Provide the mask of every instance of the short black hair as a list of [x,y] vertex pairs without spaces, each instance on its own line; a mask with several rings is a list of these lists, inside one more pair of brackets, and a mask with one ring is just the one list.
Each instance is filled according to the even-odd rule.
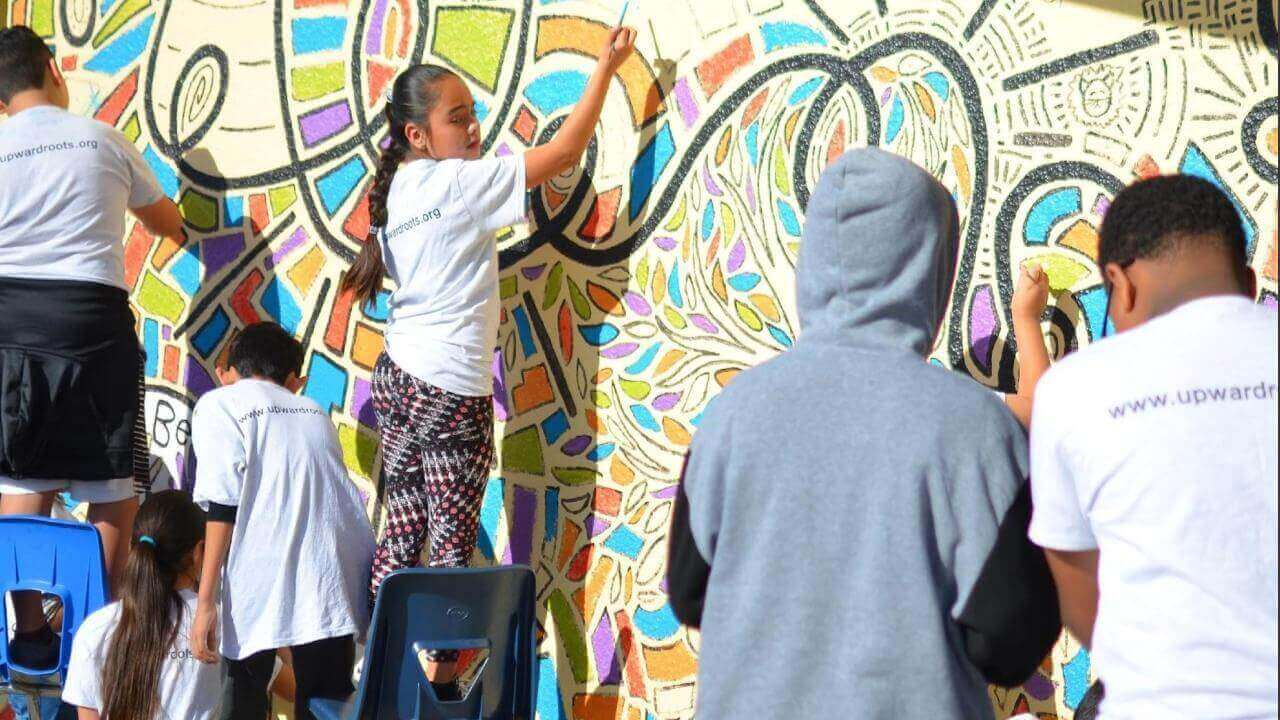
[[280,325],[272,322],[260,322],[247,327],[239,333],[233,342],[228,355],[227,365],[235,370],[243,377],[265,377],[283,385],[291,374],[301,374],[303,355],[302,345]]
[[1223,191],[1207,180],[1189,175],[1169,175],[1142,180],[1122,190],[1115,198],[1105,216],[1100,233],[1098,261],[1100,269],[1111,263],[1126,265],[1136,260],[1163,257],[1194,245],[1220,248],[1229,255],[1236,265],[1242,286],[1248,285],[1248,266],[1244,228],[1237,208]]
[[47,63],[55,57],[43,40],[27,26],[19,25],[0,30],[0,102],[9,103],[15,94],[28,90],[43,87]]

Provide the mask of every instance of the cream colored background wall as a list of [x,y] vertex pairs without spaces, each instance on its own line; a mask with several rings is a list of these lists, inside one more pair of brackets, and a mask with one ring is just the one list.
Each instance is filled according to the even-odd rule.
[[[994,388],[1012,389],[1017,373],[1007,306],[1016,267],[1028,259],[1046,264],[1055,293],[1046,333],[1055,355],[1089,342],[1098,332],[1104,306],[1092,261],[1099,221],[1116,189],[1143,175],[1180,171],[1207,176],[1228,190],[1247,221],[1252,262],[1262,280],[1259,301],[1276,306],[1276,2],[1244,0],[632,0],[627,20],[640,28],[639,55],[622,68],[585,165],[532,195],[534,224],[501,237],[503,321],[493,367],[502,447],[484,505],[478,562],[526,562],[537,571],[545,640],[539,708],[541,718],[686,718],[692,714],[697,637],[676,625],[661,584],[670,504],[681,457],[705,405],[736,373],[789,348],[796,335],[792,277],[808,193],[828,160],[848,148],[876,144],[917,160],[953,190],[965,225],[960,278],[934,359]],[[135,226],[125,240],[140,336],[148,350],[149,414],[158,484],[189,484],[186,418],[236,328],[259,318],[276,319],[308,344],[308,394],[332,409],[354,481],[379,513],[375,422],[369,402],[369,370],[379,350],[385,306],[356,307],[337,285],[369,223],[362,199],[383,133],[380,94],[397,69],[420,59],[448,64],[467,77],[481,106],[487,152],[516,153],[551,132],[576,97],[621,0],[442,2],[382,0],[9,0],[8,19],[32,25],[55,46],[74,88],[74,110],[113,124],[135,140],[192,226],[186,243],[157,240]],[[992,692],[1000,718],[1028,708],[1047,717],[1070,717],[1090,674],[1087,655],[1067,638],[1024,689]],[[823,543],[821,516],[800,531]]]

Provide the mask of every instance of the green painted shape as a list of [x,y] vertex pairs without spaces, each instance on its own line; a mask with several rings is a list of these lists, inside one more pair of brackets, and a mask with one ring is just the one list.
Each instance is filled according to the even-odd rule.
[[193,189],[187,189],[181,196],[179,204],[183,217],[196,229],[207,232],[215,230],[218,226],[218,206],[215,200]]
[[583,320],[588,320],[591,315],[591,307],[585,296],[575,283],[571,279],[566,282],[569,287],[570,297],[575,313]]
[[98,32],[93,38],[92,45],[95,49],[99,48],[122,28],[131,19],[150,7],[150,0],[126,0],[120,3],[106,20]]
[[345,87],[346,80],[343,62],[332,63],[295,68],[291,71],[292,95],[295,100],[302,101],[313,100],[341,90]]
[[297,189],[292,185],[286,185],[270,189],[268,194],[271,207],[272,215],[277,216],[290,207],[297,201]]
[[557,634],[568,657],[572,674],[578,685],[587,682],[587,650],[585,637],[574,615],[573,610],[561,589],[555,589],[548,599],[548,609],[554,620]]
[[536,427],[532,425],[521,430],[504,437],[502,444],[502,464],[505,471],[517,472],[535,475],[542,475],[546,471],[543,456],[543,444]]
[[565,485],[572,486],[594,484],[600,479],[600,473],[591,469],[581,468],[560,467],[552,469],[552,475],[561,483]]
[[137,297],[139,305],[149,313],[165,318],[173,324],[177,323],[185,309],[185,303],[182,295],[176,290],[170,287],[148,270],[144,276]]
[[515,296],[518,290],[517,279],[514,275],[500,279],[499,286],[500,298],[505,300]]
[[543,296],[542,309],[547,310],[554,306],[561,290],[564,273],[564,269],[561,263],[557,262],[551,270],[547,278]]
[[44,38],[51,38],[54,34],[54,5],[53,0],[35,0],[31,8],[31,15],[30,28],[37,34]]
[[651,391],[651,386],[648,382],[629,380],[621,380],[620,385],[625,394],[637,401],[642,401],[648,397]]
[[436,30],[432,47],[433,54],[448,62],[452,67],[490,92],[495,93],[515,14],[507,10],[488,8],[450,7],[438,9],[436,16]]

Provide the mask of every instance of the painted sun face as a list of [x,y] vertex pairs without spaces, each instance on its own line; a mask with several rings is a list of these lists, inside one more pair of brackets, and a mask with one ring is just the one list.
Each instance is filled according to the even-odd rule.
[[1119,69],[1108,66],[1087,69],[1079,76],[1078,83],[1081,110],[1089,117],[1095,119],[1102,119],[1110,112],[1114,104],[1120,77]]

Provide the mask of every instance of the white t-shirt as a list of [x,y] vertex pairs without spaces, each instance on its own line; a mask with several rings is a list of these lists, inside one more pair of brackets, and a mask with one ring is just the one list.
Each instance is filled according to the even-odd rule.
[[123,240],[126,210],[152,205],[165,197],[152,171],[124,134],[96,120],[78,116],[53,106],[37,106],[16,114],[0,126],[0,276],[45,279],[92,281],[125,289]]
[[1031,430],[1033,513],[1029,537],[1043,547],[1066,551],[1099,550],[1100,603],[1092,642],[1092,658],[1107,689],[1101,715],[1108,720],[1266,718],[1277,717],[1277,314],[1242,297],[1212,297],[1188,303],[1133,330],[1092,345],[1054,365],[1037,387]]
[[211,502],[238,507],[223,579],[219,633],[223,656],[241,660],[259,651],[302,644],[350,634],[360,638],[368,624],[367,592],[374,545],[373,533],[358,492],[347,476],[337,435],[328,415],[313,401],[268,381],[245,379],[207,393],[198,402],[192,415],[192,440],[197,462],[194,498],[204,508]]
[[[162,662],[159,682],[160,720],[210,720],[219,716],[225,667],[221,663],[205,664],[194,658],[189,648],[190,624],[196,612],[198,597],[193,590],[182,590],[183,612],[174,644]],[[120,603],[116,602],[101,608],[87,617],[76,634],[61,699],[70,704],[102,712],[103,698],[101,675],[112,638],[120,618]]]
[[526,202],[524,158],[517,155],[473,161],[420,159],[401,166],[393,178],[387,201],[388,219],[382,238],[384,261],[397,288],[390,298],[388,323],[385,333],[386,349],[393,361],[408,373],[439,388],[464,396],[492,395],[492,358],[499,321],[497,230],[524,221]]

